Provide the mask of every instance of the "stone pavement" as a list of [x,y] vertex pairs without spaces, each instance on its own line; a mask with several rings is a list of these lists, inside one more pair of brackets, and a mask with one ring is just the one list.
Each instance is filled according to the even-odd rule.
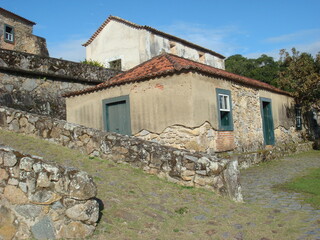
[[292,192],[286,192],[273,189],[274,185],[283,183],[297,176],[300,176],[310,168],[320,168],[320,154],[310,154],[308,153],[284,158],[280,160],[276,160],[270,163],[262,164],[259,166],[255,166],[248,169],[241,170],[241,181],[244,201],[250,203],[256,203],[266,208],[272,208],[277,209],[283,212],[300,211],[307,213],[309,217],[305,221],[309,224],[308,228],[303,229],[304,233],[298,240],[311,239],[311,240],[320,239],[320,210],[316,210],[311,205],[301,202],[301,194]]

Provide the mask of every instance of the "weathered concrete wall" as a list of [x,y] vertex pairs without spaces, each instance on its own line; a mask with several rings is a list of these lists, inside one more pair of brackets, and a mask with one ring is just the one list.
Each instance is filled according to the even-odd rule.
[[[258,151],[265,148],[263,133],[260,97],[270,98],[272,102],[272,110],[276,145],[291,144],[298,144],[304,141],[304,131],[295,131],[293,101],[291,97],[245,86],[223,79],[218,79],[194,73],[190,73],[158,78],[143,82],[126,84],[88,94],[67,98],[67,117],[68,121],[99,129],[104,129],[102,110],[102,100],[129,94],[130,102],[131,126],[132,134],[140,138],[183,149],[188,149],[210,153],[225,151],[246,152]],[[219,131],[218,120],[218,112],[216,88],[226,89],[231,91],[234,131]]]
[[76,63],[53,58],[49,58],[25,53],[0,49],[0,104],[6,106],[40,114],[48,115],[54,117],[66,119],[65,100],[61,95],[67,92],[80,90],[100,83],[108,79],[118,73],[118,71],[96,67],[85,64]]
[[[49,56],[46,44],[46,39],[36,36],[32,34],[33,30],[33,25],[25,22],[18,18],[14,18],[10,15],[8,15],[1,11],[0,16],[0,48],[19,51],[38,55],[45,56]],[[14,27],[14,43],[4,41],[4,28],[5,24]]]
[[193,153],[189,151],[163,146],[157,143],[142,140],[134,137],[130,137],[89,128],[83,126],[45,117],[2,107],[0,110],[0,127],[11,131],[18,132],[39,137],[62,145],[79,150],[86,154],[90,154],[118,162],[127,162],[134,166],[141,168],[150,173],[159,175],[171,181],[188,186],[201,186],[227,195],[237,201],[242,201],[241,188],[239,182],[239,172],[237,168],[238,164],[236,159],[227,159],[219,158],[202,153]]
[[105,64],[106,67],[109,67],[109,62],[117,59],[121,59],[122,65],[122,70],[128,70],[135,66],[152,58],[162,53],[163,51],[204,63],[218,68],[224,69],[224,59],[215,56],[206,52],[202,58],[199,57],[200,52],[190,47],[188,47],[178,42],[172,43],[176,45],[173,49],[169,44],[173,42],[159,35],[154,34],[144,29],[137,29],[116,21],[110,21],[88,46],[86,46],[86,58],[96,60]]
[[94,198],[97,192],[96,186],[91,177],[84,172],[73,169],[67,168],[51,163],[46,162],[41,158],[36,156],[26,155],[11,148],[0,146],[0,235],[0,239],[48,239],[85,238],[92,234],[94,230],[99,217],[99,204]]
[[94,92],[95,93],[67,98],[67,121],[76,123],[97,129],[104,130],[104,125],[102,115],[102,100],[125,95],[130,95],[131,128],[133,135],[144,129],[154,132],[160,133],[167,127],[178,123],[184,126],[193,126],[192,104],[190,80],[184,75],[180,75],[175,77],[174,81],[171,81],[170,77],[166,77],[146,82],[135,83],[118,86],[106,90]]

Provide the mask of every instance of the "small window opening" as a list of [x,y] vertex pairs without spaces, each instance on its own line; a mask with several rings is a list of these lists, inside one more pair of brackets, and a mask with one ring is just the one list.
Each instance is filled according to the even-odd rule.
[[121,59],[116,59],[118,60],[111,61],[109,62],[109,66],[111,69],[120,70],[121,70]]
[[203,52],[198,52],[199,56],[199,61],[203,63],[205,62],[205,53]]
[[170,53],[175,54],[176,54],[176,43],[172,41],[169,42],[170,49]]
[[14,28],[7,25],[5,25],[5,41],[12,42],[14,42]]

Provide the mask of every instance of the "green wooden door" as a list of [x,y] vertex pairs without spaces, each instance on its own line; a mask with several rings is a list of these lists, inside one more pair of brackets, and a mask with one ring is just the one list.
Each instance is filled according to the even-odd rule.
[[275,141],[274,134],[274,127],[272,113],[271,102],[269,99],[265,100],[262,99],[261,103],[262,111],[262,117],[263,129],[264,141],[265,145],[274,145]]
[[127,135],[131,135],[130,116],[130,114],[128,98],[124,97],[118,97],[120,98],[116,98],[105,100],[104,101],[104,109],[105,129],[110,132],[115,132],[121,134]]

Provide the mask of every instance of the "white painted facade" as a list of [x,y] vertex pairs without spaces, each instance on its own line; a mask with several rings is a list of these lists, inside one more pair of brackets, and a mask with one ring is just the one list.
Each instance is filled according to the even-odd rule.
[[121,59],[121,70],[128,70],[164,52],[175,54],[181,57],[197,61],[221,69],[225,69],[224,58],[221,54],[213,54],[214,52],[201,47],[195,48],[177,40],[180,40],[173,36],[175,40],[171,40],[160,34],[155,33],[138,25],[129,23],[127,21],[123,22],[116,19],[111,19],[99,32],[95,34],[92,41],[86,43],[86,59],[99,61],[105,65],[105,67],[110,67],[109,62],[116,60]]

